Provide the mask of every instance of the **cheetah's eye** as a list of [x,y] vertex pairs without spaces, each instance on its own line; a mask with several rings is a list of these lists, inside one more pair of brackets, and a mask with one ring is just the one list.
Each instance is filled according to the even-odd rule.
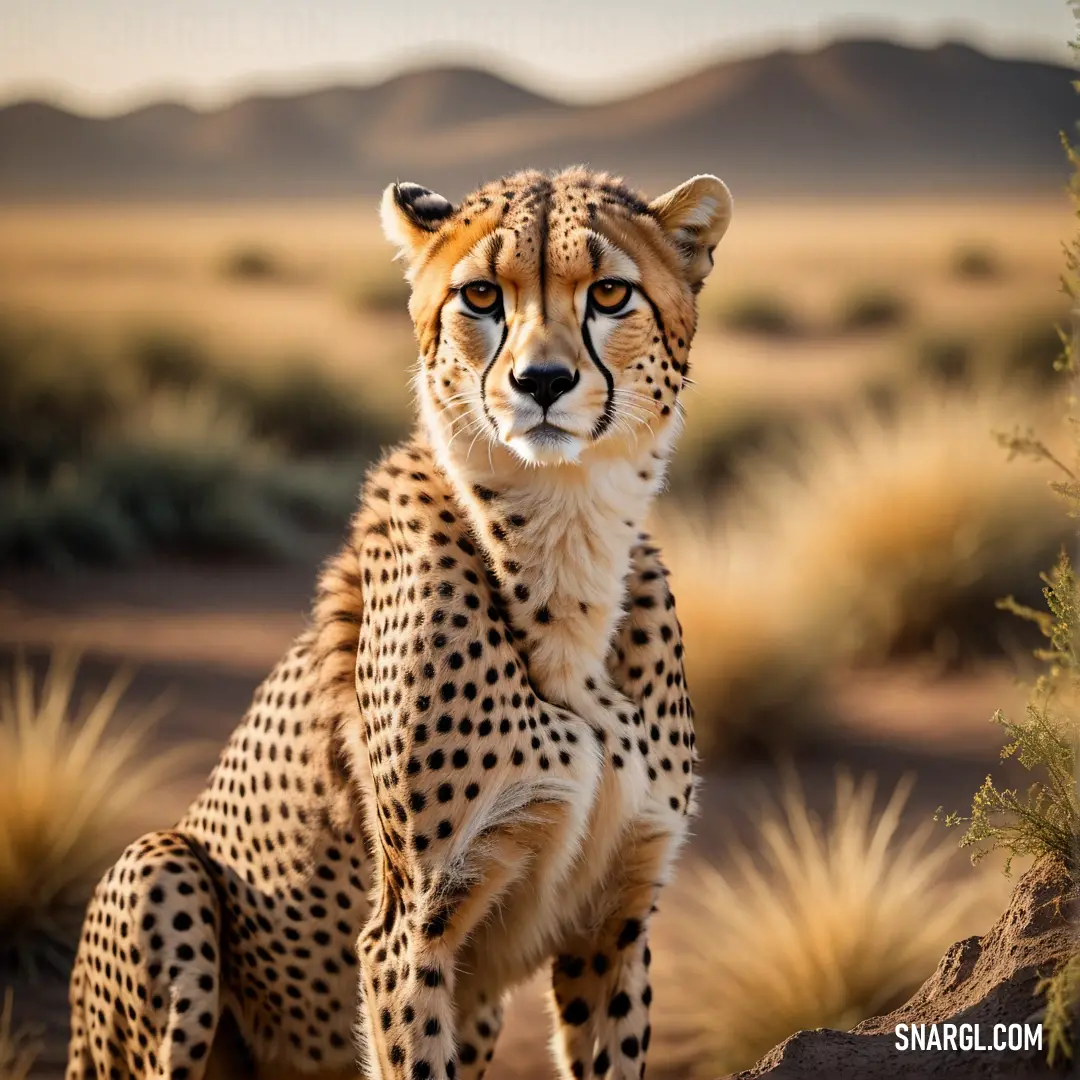
[[467,307],[479,314],[491,314],[498,308],[501,292],[498,285],[488,281],[478,280],[465,285],[461,290],[462,297]]
[[592,305],[599,312],[605,314],[614,314],[626,305],[632,293],[632,287],[625,281],[614,279],[604,279],[592,285],[589,294]]

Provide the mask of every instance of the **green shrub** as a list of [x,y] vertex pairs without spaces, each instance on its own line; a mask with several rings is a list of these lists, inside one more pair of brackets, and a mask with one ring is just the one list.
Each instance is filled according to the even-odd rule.
[[[1074,901],[1080,862],[1080,772],[1080,590],[1068,553],[1063,550],[1052,573],[1043,576],[1046,611],[1036,611],[1008,597],[1000,606],[1037,625],[1048,645],[1036,654],[1043,667],[1031,690],[1024,717],[1013,721],[998,711],[993,719],[1005,729],[1007,739],[1001,758],[1015,758],[1032,777],[1026,791],[1001,786],[989,775],[974,796],[970,817],[950,814],[944,819],[951,825],[966,824],[960,845],[973,848],[973,861],[993,851],[1004,851],[1006,874],[1016,855],[1056,862],[1071,885],[1072,897],[1062,894],[1062,902]],[[1031,432],[998,437],[1012,456],[1022,454],[1050,463],[1059,473],[1052,487],[1062,497],[1072,518],[1080,518],[1080,431],[1075,384],[1080,371],[1080,356],[1075,343],[1076,312],[1080,309],[1080,233],[1075,233],[1065,247],[1066,269],[1061,282],[1073,315],[1073,332],[1060,334],[1061,349],[1047,350],[1048,367],[1069,377],[1064,397],[1073,438],[1069,459]],[[1076,1010],[1080,1005],[1080,947],[1074,946],[1069,955],[1041,981],[1038,989],[1045,1001],[1042,1020],[1048,1034],[1047,1060],[1052,1065],[1060,1058],[1073,1059]],[[1070,189],[1074,210],[1080,216],[1080,152],[1062,137],[1071,168]],[[1069,4],[1080,25],[1080,1]],[[1073,44],[1074,55],[1080,56],[1080,33]]]
[[909,308],[904,299],[883,289],[870,289],[856,292],[846,300],[839,315],[838,324],[841,331],[852,332],[887,329],[898,326],[905,321],[909,313]]
[[997,711],[993,721],[1001,725],[1008,737],[1001,758],[1014,758],[1037,778],[1024,793],[1012,788],[1000,788],[989,775],[975,796],[970,817],[947,816],[947,824],[967,824],[960,846],[974,848],[974,862],[997,849],[1006,853],[1006,873],[1016,856],[1053,857],[1074,871],[1078,866],[1080,835],[1080,803],[1076,786],[1077,738],[1080,732],[1075,719],[1062,710],[1062,693],[1080,691],[1080,609],[1078,605],[1077,582],[1067,555],[1063,551],[1053,572],[1044,576],[1044,594],[1049,612],[1038,612],[1009,598],[999,605],[1036,624],[1051,646],[1037,654],[1050,668],[1035,683],[1024,719],[1013,722]]
[[1042,979],[1036,989],[1036,993],[1044,998],[1046,1003],[1043,1018],[1043,1025],[1048,1035],[1047,1062],[1053,1067],[1059,1059],[1072,1059],[1073,1055],[1070,1032],[1074,1025],[1077,1005],[1080,1001],[1080,949],[1071,955],[1054,973]]
[[762,293],[745,295],[731,302],[720,314],[721,323],[728,329],[736,332],[775,337],[789,337],[798,334],[801,329],[797,318],[780,298]]

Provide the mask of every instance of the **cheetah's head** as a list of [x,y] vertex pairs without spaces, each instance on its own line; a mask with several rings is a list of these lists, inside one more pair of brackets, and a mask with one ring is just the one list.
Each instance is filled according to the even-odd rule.
[[575,168],[551,176],[530,170],[487,185],[456,206],[443,197],[413,183],[393,184],[383,193],[382,216],[385,232],[399,247],[412,287],[410,306],[420,348],[418,390],[423,417],[442,444],[470,448],[478,438],[509,448],[523,462],[539,465],[576,463],[595,455],[630,455],[644,442],[668,446],[678,426],[678,399],[688,368],[688,353],[696,324],[696,296],[712,266],[712,252],[729,225],[733,202],[726,186],[713,175],[697,176],[649,203],[611,176]]

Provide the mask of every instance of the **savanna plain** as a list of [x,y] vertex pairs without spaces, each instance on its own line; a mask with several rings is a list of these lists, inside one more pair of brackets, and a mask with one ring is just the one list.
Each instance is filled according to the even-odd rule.
[[[994,606],[1005,595],[1039,606],[1039,578],[1069,533],[1043,467],[998,442],[1036,427],[1048,449],[1068,443],[1054,363],[1068,309],[1059,287],[1062,241],[1074,231],[1068,199],[742,201],[736,191],[736,215],[702,299],[681,450],[655,515],[683,625],[702,761],[701,817],[655,924],[652,1077],[695,1080],[743,1069],[798,1028],[848,1027],[906,1001],[954,940],[989,928],[1011,889],[993,858],[974,868],[934,809],[964,811],[988,770],[1017,782],[1015,764],[1000,764],[995,709],[1021,713],[1035,640],[1029,626]],[[13,991],[0,1018],[0,1077],[59,1076],[65,1053],[68,949],[93,881],[131,838],[173,822],[196,792],[253,690],[303,624],[318,565],[341,539],[366,464],[408,428],[413,347],[405,286],[368,203],[18,207],[0,208],[0,670],[0,988]],[[518,992],[490,1076],[551,1076],[541,981]]]

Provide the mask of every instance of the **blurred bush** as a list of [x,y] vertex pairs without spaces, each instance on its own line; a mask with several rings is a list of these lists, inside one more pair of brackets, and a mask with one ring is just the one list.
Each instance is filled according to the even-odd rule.
[[82,563],[121,565],[157,554],[198,558],[243,557],[261,560],[284,560],[304,551],[311,532],[343,526],[355,499],[356,479],[285,462],[247,462],[218,454],[127,445],[102,455],[90,466],[55,481],[47,488],[15,488],[7,490],[0,516],[0,561],[60,570]]
[[668,490],[681,498],[702,499],[715,502],[738,477],[743,461],[749,456],[790,446],[795,435],[805,424],[807,417],[789,408],[778,406],[774,408],[745,407],[730,414],[712,417],[708,421],[688,424],[672,462]]
[[243,371],[212,356],[193,339],[174,333],[140,333],[117,349],[90,349],[78,339],[54,330],[0,324],[0,562],[36,563],[56,568],[79,561],[122,561],[159,552],[199,555],[246,555],[281,558],[300,551],[311,531],[344,526],[365,464],[401,432],[395,421],[366,406],[361,390],[332,378],[313,361],[286,360]]
[[222,272],[227,277],[239,280],[253,281],[268,280],[284,276],[282,268],[275,256],[265,248],[252,245],[245,245],[228,253],[222,261]]
[[931,337],[919,347],[917,359],[917,369],[920,375],[932,383],[937,383],[946,385],[963,383],[971,377],[975,352],[973,345],[969,341],[956,337]]
[[903,323],[909,315],[909,306],[903,298],[883,288],[864,288],[856,291],[845,300],[841,307],[837,322],[840,332],[854,332],[895,328]]
[[211,385],[217,376],[214,364],[203,348],[191,337],[173,332],[151,330],[135,336],[129,347],[130,362],[135,372],[150,390],[189,390],[199,385]]
[[734,299],[719,311],[720,324],[731,331],[775,337],[787,337],[797,335],[801,330],[799,319],[780,297],[764,293],[752,293]]
[[841,663],[881,661],[906,652],[932,650],[944,664],[960,664],[1012,644],[1015,626],[1005,615],[994,618],[993,599],[1020,590],[1027,598],[1032,571],[1067,534],[1067,525],[1034,464],[1010,463],[993,439],[994,430],[1011,428],[1018,416],[1038,416],[1042,408],[1031,398],[999,391],[908,397],[888,412],[866,407],[848,417],[816,420],[792,435],[786,449],[771,448],[745,457],[719,515],[715,506],[667,501],[657,512],[655,531],[670,568],[685,640],[688,682],[695,699],[697,738],[705,755],[747,748],[768,739],[783,743],[816,715],[817,692],[823,677]]
[[293,357],[274,365],[254,379],[236,372],[221,379],[218,389],[223,401],[247,419],[252,434],[256,439],[272,441],[288,455],[296,458],[325,457],[374,451],[376,444],[397,431],[365,408],[357,390],[342,384],[321,370],[316,362]]
[[378,269],[372,269],[363,275],[350,292],[350,302],[357,311],[379,313],[397,313],[407,318],[410,288],[399,269],[393,266],[384,268],[380,265]]
[[37,330],[27,330],[0,323],[0,478],[19,474],[34,482],[48,477],[60,462],[81,458],[98,433],[105,430],[129,407],[135,391],[121,371],[112,369],[74,342]]
[[995,279],[1002,274],[1003,268],[996,254],[987,246],[975,244],[965,244],[955,251],[951,260],[951,268],[955,277],[971,281],[979,281]]
[[947,333],[927,337],[916,346],[916,373],[922,380],[945,387],[965,384],[1016,383],[1029,386],[1035,393],[1044,393],[1058,384],[1060,376],[1054,364],[1062,354],[1064,345],[1057,326],[1063,321],[1050,313],[1036,313],[1017,320],[989,327],[977,337],[965,337]]

